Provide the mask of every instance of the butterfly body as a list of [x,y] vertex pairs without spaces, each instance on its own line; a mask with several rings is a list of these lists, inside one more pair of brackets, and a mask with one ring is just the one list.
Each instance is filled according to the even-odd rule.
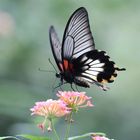
[[61,73],[61,78],[65,80],[67,82],[71,84],[74,82],[74,76],[70,71],[66,71]]
[[70,63],[69,61],[69,64],[68,69],[63,72],[60,73],[61,81],[63,82],[64,79],[66,82],[71,84],[74,83],[79,86],[85,87],[89,87],[89,84],[83,79],[78,78],[77,76],[79,76],[79,72],[81,72],[80,66],[81,65],[77,64],[77,60],[76,59],[74,60]]
[[95,49],[95,44],[90,29],[88,14],[85,8],[81,7],[74,12],[69,19],[64,32],[62,44],[60,42],[53,26],[50,27],[49,33],[51,46],[54,57],[57,65],[60,71],[60,73],[55,75],[61,79],[61,83],[65,83],[63,82],[66,81],[66,83],[70,83],[72,85],[73,83],[79,86],[86,87],[90,87],[91,84],[95,84],[102,88],[104,90],[108,89],[106,88],[104,84],[113,82],[117,75],[117,72],[126,69],[119,69],[115,64],[113,61],[110,61],[110,57],[107,55],[105,51],[102,51]]

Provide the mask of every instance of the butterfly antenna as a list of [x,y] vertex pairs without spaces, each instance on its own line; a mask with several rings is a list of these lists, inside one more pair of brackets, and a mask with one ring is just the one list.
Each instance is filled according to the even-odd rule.
[[57,73],[57,71],[55,67],[51,61],[50,58],[48,60],[51,65],[52,65],[56,73]]
[[38,68],[39,71],[46,72],[50,72],[55,73],[55,71],[47,70],[43,70],[45,69]]

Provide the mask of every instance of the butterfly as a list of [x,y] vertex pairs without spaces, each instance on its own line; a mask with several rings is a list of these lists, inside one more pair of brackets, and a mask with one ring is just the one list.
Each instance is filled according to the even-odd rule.
[[80,7],[73,13],[69,19],[64,32],[62,44],[61,43],[53,26],[50,27],[49,31],[49,35],[52,52],[55,60],[60,72],[56,73],[56,77],[60,78],[61,82],[61,85],[64,84],[64,81],[71,84],[71,88],[73,83],[76,85],[83,87],[89,88],[92,84],[94,84],[100,87],[101,89],[106,90],[109,88],[104,85],[107,83],[112,83],[117,76],[117,72],[125,70],[125,68],[118,68],[113,61],[111,61],[109,56],[107,55],[105,51],[102,51],[95,49],[95,45],[93,37],[90,28],[88,15],[87,11],[84,7]]

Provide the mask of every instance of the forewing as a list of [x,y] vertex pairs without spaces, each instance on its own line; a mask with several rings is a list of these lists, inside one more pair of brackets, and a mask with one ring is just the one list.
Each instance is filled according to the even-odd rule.
[[62,62],[62,58],[61,54],[62,46],[59,40],[55,30],[53,26],[51,26],[49,30],[49,34],[51,47],[53,54],[54,57],[58,67],[60,71],[63,71]]
[[94,44],[94,40],[91,33],[90,28],[88,16],[88,14],[85,8],[81,7],[82,8],[77,9],[72,15],[69,20],[65,29],[64,36],[63,35],[62,52],[62,59],[65,60],[63,59],[69,60],[77,58],[83,54],[92,50],[94,50],[95,46]]

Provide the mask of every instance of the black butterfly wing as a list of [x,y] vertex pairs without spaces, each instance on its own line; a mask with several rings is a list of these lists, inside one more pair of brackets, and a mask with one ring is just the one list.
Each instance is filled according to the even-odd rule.
[[69,20],[66,26],[63,38],[62,49],[62,54],[63,66],[66,70],[68,67],[69,66],[65,64],[67,64],[73,59],[75,59],[84,54],[90,51],[94,50],[95,46],[94,44],[94,40],[91,33],[90,28],[88,16],[88,14],[85,8],[81,7],[82,8],[77,9],[72,15]]
[[95,50],[95,47],[94,40],[91,33],[90,28],[88,16],[88,14],[85,8],[81,7],[74,12],[70,18],[65,29],[65,31],[63,37],[62,48],[56,33],[53,27],[50,28],[50,40],[53,54],[56,62],[61,72],[62,70],[64,74],[67,74],[67,78],[65,77],[66,75],[64,75],[64,79],[68,82],[72,83],[73,82],[78,85],[84,87],[90,87],[90,84],[95,84],[102,88],[104,90],[108,89],[104,86],[104,83],[113,82],[115,78],[117,75],[117,71],[120,71],[125,70],[124,68],[120,69],[116,67],[114,62],[109,60],[109,56],[103,51],[101,51]]
[[55,60],[60,71],[63,71],[62,60],[61,52],[62,48],[62,46],[59,40],[56,32],[53,26],[51,26],[49,30],[49,35],[51,47],[53,54]]
[[110,61],[110,57],[105,53],[107,52],[97,50],[93,50],[93,51],[87,53],[74,60],[73,61],[73,68],[75,72],[74,73],[75,77],[74,81],[77,85],[85,87],[90,87],[90,84],[95,84],[102,88],[103,90],[107,90],[107,87],[103,84],[107,83],[110,83],[114,81],[114,80],[117,76],[117,71],[121,71],[126,69],[122,68],[124,69],[119,69],[115,64],[113,61]]

